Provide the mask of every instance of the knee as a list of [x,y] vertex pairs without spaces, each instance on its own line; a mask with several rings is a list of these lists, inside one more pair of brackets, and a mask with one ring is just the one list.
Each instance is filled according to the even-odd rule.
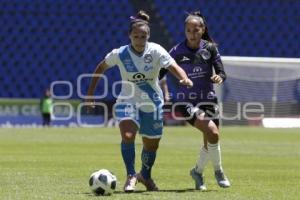
[[219,134],[218,130],[210,130],[208,134],[208,141],[210,144],[214,144],[218,143],[219,139]]
[[122,141],[126,143],[133,142],[135,139],[135,134],[131,132],[126,132],[122,133]]

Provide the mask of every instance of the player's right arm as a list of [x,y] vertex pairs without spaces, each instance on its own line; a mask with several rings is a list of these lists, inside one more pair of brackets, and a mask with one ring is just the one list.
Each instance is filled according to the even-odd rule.
[[109,68],[113,66],[118,64],[117,59],[118,61],[118,51],[119,50],[115,49],[113,50],[104,57],[106,58],[102,60],[97,66],[93,74],[88,90],[87,94],[88,96],[88,102],[94,102],[94,100],[92,97],[95,91],[96,87],[101,75]]
[[180,84],[182,85],[186,85],[188,87],[192,87],[193,85],[193,83],[188,77],[184,70],[175,62],[173,62],[168,68],[169,71],[178,79]]
[[97,66],[94,72],[89,86],[87,95],[90,96],[92,96],[93,95],[95,90],[100,77],[99,75],[102,75],[105,71],[105,70],[109,68],[109,64],[108,66],[105,62],[105,60],[102,60]]

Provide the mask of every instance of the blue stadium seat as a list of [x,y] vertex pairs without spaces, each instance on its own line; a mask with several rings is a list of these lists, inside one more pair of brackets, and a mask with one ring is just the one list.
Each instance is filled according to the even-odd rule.
[[[174,40],[174,44],[180,42],[184,36],[183,26],[185,15],[184,11],[191,11],[200,10],[205,16],[209,26],[212,37],[219,43],[220,52],[224,55],[247,56],[287,57],[300,57],[299,43],[295,42],[296,35],[300,36],[300,29],[297,20],[300,16],[300,1],[291,1],[269,0],[262,1],[256,0],[249,1],[233,0],[229,0],[219,1],[215,0],[209,1],[200,0],[180,1],[172,1],[154,0],[157,9],[165,22],[165,24]],[[275,40],[281,43],[271,50],[265,48]],[[279,29],[285,29],[281,32],[278,32]],[[238,37],[244,34],[244,37]],[[287,42],[281,42],[283,39]],[[255,46],[252,45],[255,41]]]
[[[22,88],[28,88],[20,93],[15,92],[17,87],[11,86],[4,90],[0,90],[0,97],[15,98],[21,97],[34,98],[39,98],[43,91],[47,87],[55,80],[70,80],[75,86],[77,76],[83,73],[91,73],[100,60],[112,49],[125,44],[129,41],[127,36],[128,18],[135,13],[130,0],[111,1],[93,0],[45,0],[0,0],[0,47],[1,51],[0,58],[0,74],[7,74],[11,78],[5,78],[1,76],[0,85],[8,85],[12,80],[17,84],[29,76],[28,82],[22,82]],[[184,21],[186,11],[200,10],[206,17],[211,34],[218,44],[222,55],[282,57],[300,57],[300,43],[296,42],[300,34],[299,22],[300,12],[300,1],[267,0],[263,1],[257,0],[246,1],[238,0],[226,0],[222,1],[214,0],[206,1],[202,0],[174,1],[154,0],[156,10],[162,18],[174,44],[184,40]],[[108,73],[112,81],[120,78],[117,68]],[[16,72],[20,75],[18,79],[13,78]],[[78,98],[75,92],[72,98]]]
[[[0,26],[4,27],[0,33],[0,49],[5,50],[0,55],[1,72],[5,72],[12,76],[12,74],[18,73],[19,78],[11,80],[7,78],[0,79],[0,84],[9,84],[9,82],[14,81],[20,90],[19,94],[15,92],[17,88],[11,86],[6,90],[0,90],[0,97],[14,97],[39,98],[45,88],[49,86],[53,80],[71,80],[75,86],[77,77],[82,73],[91,73],[97,64],[105,55],[110,50],[121,45],[116,41],[128,41],[126,34],[115,34],[115,38],[111,38],[112,32],[118,31],[112,24],[118,24],[120,30],[128,29],[128,21],[127,17],[133,14],[133,10],[128,0],[117,1],[79,0],[75,2],[72,0],[4,0],[0,2]],[[75,92],[73,98],[78,98]],[[59,90],[61,94],[65,91]]]

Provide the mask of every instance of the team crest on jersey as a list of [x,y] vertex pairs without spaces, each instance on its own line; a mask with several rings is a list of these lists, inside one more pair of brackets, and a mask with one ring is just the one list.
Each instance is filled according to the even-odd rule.
[[199,52],[201,56],[204,60],[207,60],[211,58],[211,53],[206,49],[201,49],[203,50],[199,50],[201,51]]
[[153,59],[151,55],[152,54],[146,54],[144,57],[144,62],[146,63],[150,63],[154,60]]

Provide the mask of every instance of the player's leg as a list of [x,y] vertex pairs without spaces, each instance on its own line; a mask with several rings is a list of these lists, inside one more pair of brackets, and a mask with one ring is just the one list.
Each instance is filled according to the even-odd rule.
[[[204,131],[203,133],[203,146],[200,147],[200,150],[198,158],[195,167],[190,170],[190,174],[193,179],[194,179],[195,183],[195,189],[203,191],[207,190],[204,181],[203,171],[209,160],[209,158],[207,148],[207,135]],[[175,108],[176,110],[177,111],[181,113],[183,117],[185,117],[187,122],[194,126],[195,120],[197,119],[196,115],[199,111],[199,108],[195,107],[191,104],[186,104],[188,105],[180,105]]]
[[46,115],[46,125],[49,126],[51,125],[51,115],[52,114],[48,113]]
[[222,167],[221,158],[221,152],[219,140],[219,130],[216,124],[213,120],[207,118],[205,113],[202,113],[197,116],[197,118],[194,123],[194,126],[200,130],[207,135],[207,150],[209,158],[212,162],[214,167],[215,172],[215,176],[220,187],[227,187],[231,186],[229,181],[225,175]]
[[158,191],[158,188],[153,180],[151,176],[151,171],[153,166],[155,162],[157,149],[158,149],[160,139],[152,139],[144,137],[143,138],[143,148],[141,156],[142,163],[142,167],[140,173],[137,175],[138,181],[144,184],[148,192],[149,191]]
[[135,190],[135,186],[137,182],[135,168],[135,137],[137,132],[139,128],[139,122],[136,118],[135,111],[136,113],[135,106],[132,104],[127,102],[123,102],[121,103],[116,103],[114,106],[114,116],[119,122],[119,126],[122,139],[121,144],[121,152],[123,160],[125,164],[127,175],[127,179],[124,186],[124,191],[127,192],[132,192]]
[[120,122],[119,126],[121,134],[122,139],[121,144],[121,151],[122,157],[126,167],[127,175],[127,179],[124,186],[124,191],[127,192],[132,192],[135,190],[135,186],[137,182],[135,168],[135,142],[134,144],[136,134],[138,129],[138,127],[134,121],[130,120],[124,120]]
[[209,157],[207,147],[207,136],[204,132],[203,134],[203,140],[204,142],[203,146],[200,147],[200,150],[198,158],[195,167],[191,169],[190,174],[194,180],[195,182],[195,189],[203,191],[207,190],[207,189],[205,185],[203,171],[204,173],[204,169],[207,164],[209,160]]
[[47,126],[47,113],[42,113],[42,124],[43,126]]
[[195,168],[197,172],[202,174],[204,171],[204,169],[207,164],[209,160],[209,157],[207,147],[208,140],[207,138],[207,134],[205,133],[201,134],[203,135],[203,146],[200,147],[200,149],[198,158]]
[[156,153],[159,146],[159,142],[162,134],[163,122],[161,117],[156,118],[153,114],[154,113],[145,113],[141,112],[140,114],[141,120],[140,135],[142,136],[143,144],[143,148],[141,156],[142,163],[142,167],[140,172],[137,177],[139,181],[139,182],[143,183],[148,191],[157,191],[158,189],[151,176],[151,171],[156,159]]

